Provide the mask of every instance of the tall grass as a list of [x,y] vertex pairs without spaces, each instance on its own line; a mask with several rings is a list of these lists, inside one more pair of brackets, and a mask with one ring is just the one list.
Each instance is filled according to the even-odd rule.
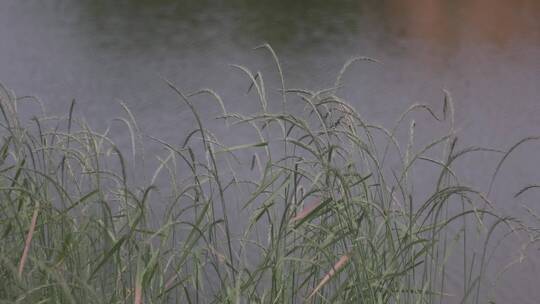
[[[460,148],[453,124],[454,110],[450,96],[446,92],[441,111],[415,103],[400,117],[396,125],[388,128],[370,123],[338,94],[343,74],[351,63],[368,58],[356,58],[346,63],[333,87],[318,91],[287,88],[277,56],[267,44],[282,80],[278,102],[268,93],[262,75],[235,65],[251,85],[249,94],[262,105],[256,114],[229,113],[220,97],[210,89],[185,94],[169,82],[179,101],[192,112],[196,124],[180,145],[142,134],[132,113],[123,105],[126,115],[118,120],[128,128],[132,148],[116,146],[109,127],[100,133],[73,115],[74,102],[65,117],[38,116],[24,122],[16,109],[25,100],[2,88],[1,107],[3,136],[0,151],[0,299],[6,303],[436,303],[476,303],[485,302],[485,277],[491,245],[507,232],[514,237],[524,228],[517,219],[500,216],[483,193],[461,183],[453,166],[463,155],[480,151],[498,153],[503,161],[507,154],[477,147]],[[240,146],[227,146],[207,127],[192,99],[200,94],[214,100],[223,113],[218,117],[229,131],[250,129],[256,135]],[[398,136],[410,114],[421,110],[448,127],[448,134],[419,147],[415,140],[415,124],[411,121],[407,136]],[[413,171],[419,166],[429,166],[433,173],[432,185],[419,185]],[[161,145],[163,153],[145,159],[142,147],[146,141]],[[449,286],[449,267],[459,264],[460,285]],[[154,159],[158,162],[151,178],[141,178],[144,167]],[[300,113],[290,110],[290,103],[305,105]]]

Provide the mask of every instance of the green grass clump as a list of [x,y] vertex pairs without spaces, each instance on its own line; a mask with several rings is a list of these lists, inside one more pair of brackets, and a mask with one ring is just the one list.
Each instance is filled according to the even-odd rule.
[[[143,135],[127,106],[125,118],[118,118],[130,132],[131,150],[116,146],[108,128],[100,133],[73,116],[73,104],[65,118],[42,115],[22,122],[17,105],[24,100],[3,89],[1,100],[3,138],[0,147],[0,299],[6,303],[441,303],[479,303],[487,296],[485,276],[494,237],[496,228],[513,233],[524,229],[518,220],[499,215],[483,193],[461,183],[452,167],[461,156],[478,151],[495,151],[473,147],[458,149],[451,98],[446,93],[441,114],[426,105],[412,105],[391,129],[369,123],[338,95],[342,75],[351,63],[368,58],[356,58],[346,63],[334,87],[319,91],[286,88],[279,61],[270,47],[264,46],[273,55],[282,81],[278,105],[272,103],[260,73],[252,74],[247,68],[236,66],[250,80],[250,94],[262,105],[256,114],[229,113],[217,94],[207,89],[186,95],[170,83],[180,102],[192,111],[196,126],[179,145]],[[219,118],[228,129],[252,130],[254,141],[232,147],[222,143],[212,130],[206,128],[192,98],[203,94],[216,101],[222,113]],[[410,113],[423,111],[450,128],[448,134],[419,147],[415,141],[413,121],[406,137],[396,135]],[[419,166],[431,166],[433,185],[417,185],[413,170]],[[160,145],[162,153],[145,160],[142,142]],[[448,267],[459,265],[460,285],[448,287]],[[158,163],[150,178],[142,178],[144,169],[155,159]],[[298,114],[288,110],[291,103],[305,105]]]

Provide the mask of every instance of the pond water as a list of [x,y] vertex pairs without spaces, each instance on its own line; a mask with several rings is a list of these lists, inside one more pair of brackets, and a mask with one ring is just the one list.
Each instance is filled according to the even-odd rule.
[[[463,145],[479,145],[506,149],[522,137],[540,134],[540,0],[377,1],[371,0],[256,1],[240,0],[220,1],[124,0],[64,1],[0,0],[0,81],[20,95],[35,95],[44,101],[49,113],[66,113],[72,99],[77,99],[77,112],[96,128],[122,112],[117,100],[123,100],[131,109],[145,132],[167,140],[180,139],[192,126],[189,110],[181,104],[162,79],[169,79],[183,90],[190,91],[203,87],[213,88],[232,109],[249,111],[256,108],[257,104],[247,104],[245,93],[249,84],[245,76],[232,69],[229,64],[239,64],[262,71],[270,89],[279,87],[272,59],[266,52],[251,50],[265,41],[271,44],[281,59],[288,87],[319,89],[331,86],[343,63],[353,56],[361,55],[378,59],[382,64],[363,63],[354,66],[346,73],[342,95],[371,121],[386,124],[392,121],[414,101],[440,107],[444,88],[451,92],[456,105],[456,123]],[[516,209],[513,196],[523,185],[540,183],[540,144],[534,143],[519,149],[509,160],[492,196],[502,210]],[[540,275],[540,258],[537,250],[533,250],[529,259],[515,266],[499,283],[495,298],[502,303],[538,303],[540,296],[537,279]],[[467,158],[460,168],[465,179],[485,189],[496,160],[481,155]],[[539,211],[539,196],[531,192],[518,200]],[[204,110],[204,102],[201,109],[208,115],[215,113],[215,109]],[[421,132],[423,122],[420,118],[417,128]]]

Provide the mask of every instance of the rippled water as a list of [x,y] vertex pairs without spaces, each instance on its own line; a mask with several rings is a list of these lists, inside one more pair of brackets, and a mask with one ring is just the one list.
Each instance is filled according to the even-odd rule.
[[[121,113],[117,98],[127,103],[146,132],[167,140],[175,140],[192,127],[189,111],[179,103],[161,78],[167,78],[186,91],[207,87],[215,89],[232,109],[255,110],[256,104],[246,104],[247,79],[228,65],[237,63],[262,71],[271,89],[278,86],[271,56],[251,48],[265,42],[271,43],[282,61],[288,86],[317,89],[330,86],[343,63],[352,56],[361,55],[376,58],[384,64],[359,64],[347,73],[342,94],[371,121],[388,123],[415,101],[440,106],[443,87],[453,94],[457,110],[456,117],[462,143],[507,148],[521,137],[540,134],[540,0],[381,1],[323,0],[305,1],[255,1],[241,0],[219,1],[134,1],[60,1],[0,0],[0,81],[21,95],[37,95],[44,101],[50,113],[65,113],[73,97],[78,101],[78,112],[96,127]],[[516,152],[509,160],[493,194],[497,205],[504,210],[514,210],[512,195],[523,185],[540,182],[540,144],[532,144]],[[537,279],[540,275],[538,251],[533,250],[530,259],[514,267],[500,282],[495,292],[500,303],[537,303],[540,296]],[[467,181],[485,189],[494,160],[481,155],[467,158],[460,168]],[[539,210],[539,196],[532,193],[519,201]],[[423,120],[419,118],[418,129],[421,134]]]

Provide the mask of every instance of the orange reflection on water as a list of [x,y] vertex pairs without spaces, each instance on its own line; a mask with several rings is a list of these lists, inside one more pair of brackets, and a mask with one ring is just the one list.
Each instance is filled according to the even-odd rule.
[[498,46],[503,46],[516,39],[526,39],[536,43],[540,41],[540,0],[534,0],[460,0],[456,1],[432,0],[398,1],[383,1],[383,21],[386,27],[394,33],[402,37],[423,39],[436,45],[447,47],[457,43],[474,41],[494,43]]

